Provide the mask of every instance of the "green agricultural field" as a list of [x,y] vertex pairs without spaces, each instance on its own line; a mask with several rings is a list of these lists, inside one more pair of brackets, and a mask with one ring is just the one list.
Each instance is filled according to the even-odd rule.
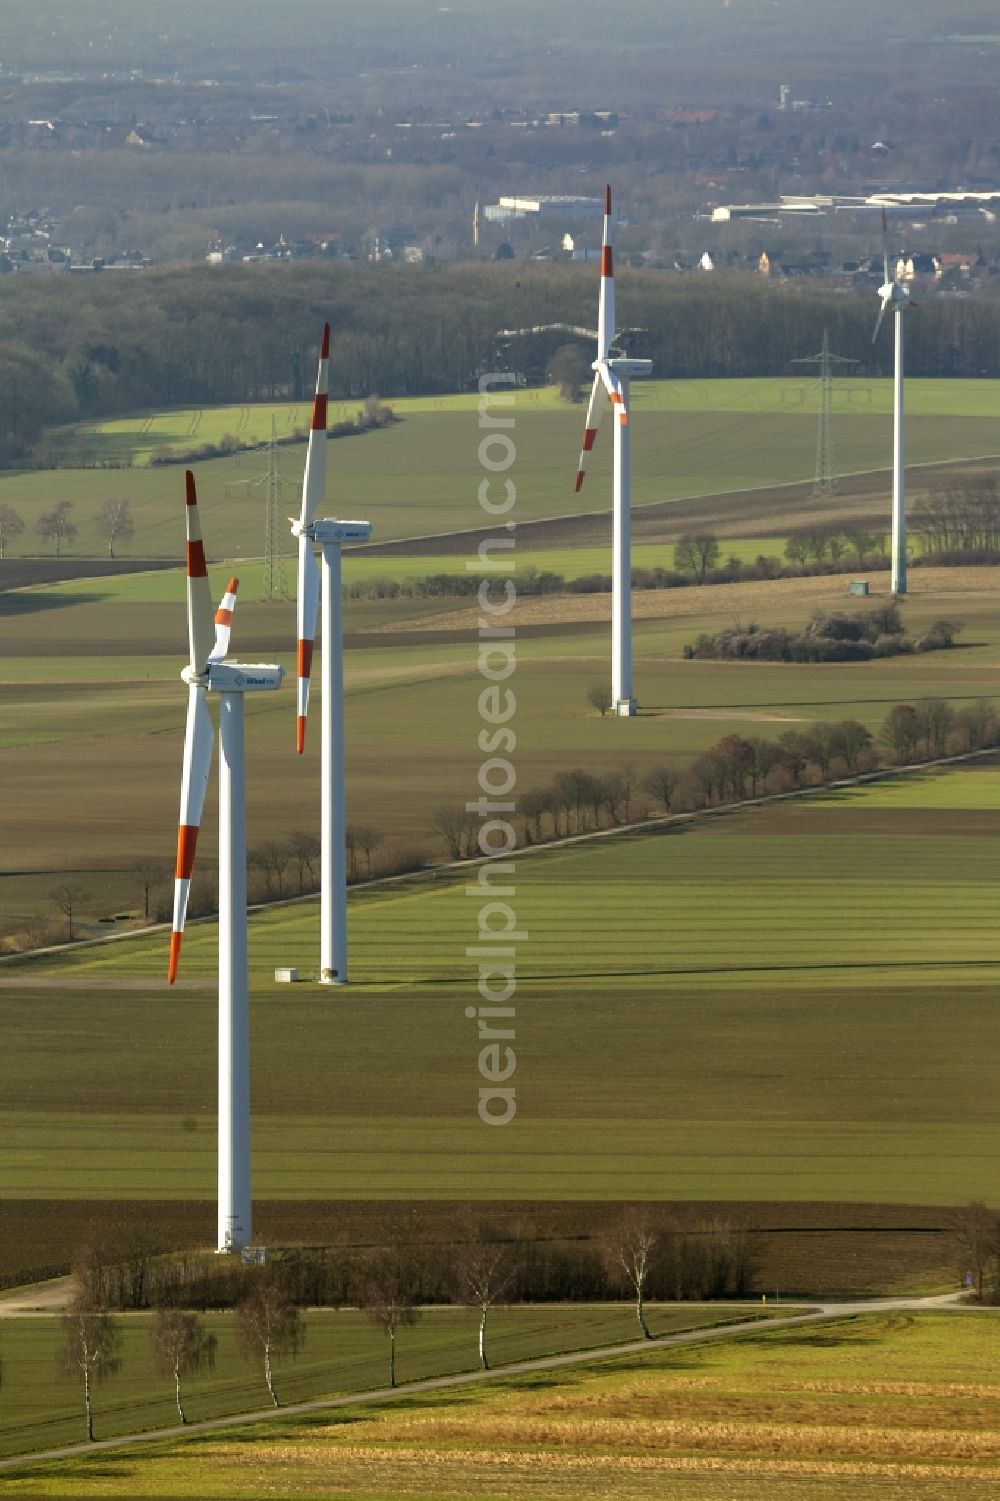
[[[999,950],[992,893],[998,877],[995,767],[941,774],[920,773],[921,795],[893,807],[879,787],[738,814],[659,834],[634,834],[520,858],[513,901],[519,929],[516,1035],[518,1118],[501,1130],[478,1121],[477,1034],[465,1011],[475,998],[476,903],[455,877],[356,892],[352,901],[353,980],[349,994],[272,983],[276,965],[316,969],[315,903],[261,912],[252,923],[255,1185],[260,1198],[357,1198],[818,1200],[946,1204],[992,1193],[1000,1131],[993,1062],[1000,1039],[995,1002]],[[178,990],[165,987],[162,935],[30,962],[4,974],[6,1041],[0,1072],[0,1193],[18,1198],[211,1198],[214,1179],[215,928],[209,923],[190,930]]]
[[[0,1419],[0,1455],[18,1454],[83,1440],[82,1389],[73,1378],[58,1379],[57,1362],[62,1336],[58,1319],[20,1317],[4,1320],[3,1343],[5,1386]],[[306,1342],[297,1358],[276,1363],[275,1384],[284,1405],[387,1385],[388,1345],[385,1336],[356,1309],[314,1310],[305,1316]],[[532,1308],[523,1306],[495,1310],[490,1321],[494,1364],[629,1341],[635,1333],[634,1315],[628,1304]],[[95,1394],[95,1433],[98,1438],[173,1426],[178,1422],[172,1376],[157,1371],[150,1341],[152,1319],[146,1314],[122,1318],[122,1373],[98,1387]],[[215,1367],[187,1380],[185,1408],[190,1422],[264,1408],[270,1404],[261,1365],[243,1358],[232,1313],[208,1315],[203,1322],[218,1341]],[[475,1369],[477,1361],[478,1312],[458,1307],[429,1308],[415,1326],[398,1335],[397,1377],[400,1383]],[[761,1309],[693,1305],[653,1306],[648,1317],[656,1334],[733,1322]]]
[[1000,1437],[996,1430],[996,1315],[912,1315],[874,1314],[844,1323],[758,1332],[735,1341],[608,1360],[583,1369],[508,1378],[456,1393],[416,1394],[380,1408],[364,1407],[271,1422],[243,1430],[38,1466],[3,1480],[11,1495],[92,1496],[241,1498],[273,1493],[355,1501],[393,1501],[402,1494],[434,1501],[550,1501],[653,1501],[669,1494],[681,1501],[755,1501],[763,1493],[777,1501],[955,1501],[992,1501],[1000,1481]]
[[[187,449],[201,443],[217,444],[228,434],[243,444],[270,442],[272,429],[279,440],[309,427],[310,401],[184,409],[93,423],[80,423],[55,435],[64,452],[77,452],[91,462],[129,457],[134,464],[144,464],[156,448]],[[818,412],[818,381],[781,377],[722,380],[652,380],[633,383],[632,403],[635,410],[782,413],[801,409]],[[1000,407],[1000,380],[913,379],[907,383],[908,410],[915,416],[937,415],[994,417]],[[835,379],[832,394],[834,411],[891,413],[892,380],[851,375]],[[399,418],[453,413],[477,414],[480,400],[478,392],[459,395],[393,398],[390,404]],[[564,412],[566,404],[555,387],[514,390],[511,408],[517,416],[543,411]],[[353,421],[364,402],[330,399],[328,423]]]
[[[169,857],[174,847],[185,703],[180,676],[187,647],[182,578],[173,572],[20,591],[7,597],[0,676],[0,774],[8,791],[0,882],[0,923],[17,923],[41,911],[55,917],[49,889],[69,874],[93,893],[85,919],[135,909],[140,897],[132,865],[138,857]],[[942,570],[928,576],[916,572],[906,617],[918,633],[941,615],[965,621],[958,650],[861,664],[814,666],[683,661],[684,644],[739,619],[802,627],[816,606],[843,607],[844,580],[836,578],[637,594],[636,613],[650,608],[674,613],[636,619],[636,686],[644,712],[628,726],[599,718],[586,699],[589,688],[609,676],[608,596],[524,599],[517,672],[518,787],[523,791],[575,766],[605,774],[629,758],[640,772],[664,760],[682,765],[729,731],[773,736],[814,719],[859,718],[875,731],[893,703],[938,694],[959,705],[995,691],[1000,628],[991,572]],[[446,853],[432,828],[436,808],[464,800],[476,783],[478,722],[477,613],[466,601],[348,601],[344,612],[350,648],[346,660],[349,817],[436,859]],[[294,687],[289,679],[279,693],[247,705],[251,844],[312,826],[318,792],[318,721],[303,758],[294,756]],[[233,644],[245,660],[279,660],[292,672],[295,628],[293,604],[261,604],[252,571],[244,576]],[[215,845],[214,788],[210,788],[201,851],[208,872]],[[216,568],[212,588],[221,595],[227,570]],[[578,620],[561,615],[570,605],[591,612]],[[424,631],[431,620],[453,630]],[[388,623],[403,630],[379,635]]]
[[[633,480],[635,505],[811,480],[815,468],[816,414],[810,388],[779,382],[688,382],[675,398],[673,386],[637,383]],[[420,403],[389,428],[330,443],[328,509],[373,520],[379,542],[475,528],[483,522],[476,491],[483,472],[477,453],[482,435],[472,398],[441,399],[442,407]],[[65,549],[71,556],[99,556],[107,546],[97,524],[101,506],[108,498],[129,498],[137,531],[129,551],[140,558],[179,556],[180,467],[148,467],[69,468],[0,476],[0,500],[22,513],[28,529],[9,549],[16,556],[39,551],[33,523],[58,500],[71,499],[79,535]],[[551,393],[526,392],[514,413],[516,461],[509,474],[518,487],[517,517],[522,521],[609,508],[610,437],[600,445],[586,489],[578,498],[573,491],[584,411],[556,403]],[[907,457],[912,466],[997,453],[995,382],[913,382]],[[264,548],[267,455],[259,450],[197,464],[210,555],[259,557]],[[838,399],[835,444],[839,473],[885,471],[891,462],[889,382],[858,384],[856,400]],[[135,436],[151,420],[182,449],[231,429],[243,408],[204,413],[197,432],[190,434],[197,412],[134,420]],[[283,512],[297,512],[305,446],[280,449]],[[118,424],[107,436],[106,464],[122,465],[128,441]],[[259,414],[269,434],[271,407]]]
[[[183,594],[183,570],[162,569],[100,578],[84,578],[31,589],[33,594],[52,600],[130,603],[175,603]],[[466,574],[465,556],[453,554],[418,554],[411,556],[368,556],[363,549],[345,549],[342,579],[346,588],[387,580],[406,584],[438,574]],[[597,573],[610,575],[611,566],[610,546],[523,550],[516,557],[515,577],[550,571],[570,580]],[[748,563],[761,553],[782,557],[786,538],[721,538],[720,543],[722,561],[734,556]],[[674,568],[673,545],[637,543],[631,551],[634,569]],[[264,570],[263,562],[235,560],[230,560],[238,572],[242,599],[257,600],[262,594]],[[284,562],[287,594],[295,595],[297,559],[288,554]],[[392,618],[401,618],[394,608]]]

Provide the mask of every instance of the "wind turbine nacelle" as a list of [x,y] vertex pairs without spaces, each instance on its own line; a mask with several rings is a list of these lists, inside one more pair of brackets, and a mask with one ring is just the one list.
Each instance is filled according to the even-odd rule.
[[372,523],[364,521],[324,519],[315,522],[313,526],[313,538],[319,544],[361,542],[369,540],[373,529]]
[[[652,361],[648,359],[640,359],[620,357],[613,357],[604,362],[611,372],[628,377],[639,377],[652,375]],[[599,365],[595,364],[593,368],[597,369]]]
[[210,690],[218,693],[269,691],[279,687],[285,675],[285,670],[282,666],[273,664],[250,664],[222,662],[210,664],[207,674],[207,685]]

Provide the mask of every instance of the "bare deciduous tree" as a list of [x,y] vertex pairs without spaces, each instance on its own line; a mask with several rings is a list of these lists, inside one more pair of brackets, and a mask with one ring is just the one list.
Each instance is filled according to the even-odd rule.
[[109,557],[115,559],[115,545],[126,544],[134,536],[135,528],[131,513],[130,502],[126,499],[107,499],[101,508],[98,519],[99,529],[107,539]]
[[998,721],[995,707],[989,699],[981,698],[956,713],[953,732],[956,741],[961,750],[969,751],[985,747],[996,742],[998,731]]
[[616,776],[617,787],[622,809],[622,819],[624,823],[629,823],[633,802],[637,792],[642,785],[634,764],[627,761],[621,767]]
[[148,921],[150,917],[151,896],[154,890],[169,879],[171,872],[171,865],[166,859],[159,857],[141,857],[133,862],[132,869],[140,884],[143,895],[143,912],[144,920]]
[[357,860],[360,847],[359,840],[359,826],[348,823],[345,827],[344,838],[348,864],[348,878],[354,880],[357,874]]
[[691,533],[680,536],[674,548],[674,568],[679,573],[692,573],[699,582],[704,582],[707,572],[717,565],[721,551],[719,541],[712,533]]
[[77,1298],[62,1317],[63,1342],[60,1352],[60,1367],[67,1375],[82,1376],[83,1383],[87,1440],[94,1441],[92,1400],[93,1386],[121,1370],[121,1336],[118,1323],[109,1313],[92,1307],[84,1298]]
[[754,768],[755,758],[753,745],[747,738],[731,734],[722,738],[713,749],[722,764],[730,793],[735,799],[743,799],[747,792],[747,780]]
[[843,534],[846,540],[854,550],[859,563],[863,564],[868,555],[876,549],[877,535],[861,524],[856,522],[851,522],[844,525]]
[[540,842],[543,836],[542,821],[544,814],[551,811],[551,794],[545,789],[530,789],[519,796],[519,813],[524,821],[526,840],[530,838],[531,842]]
[[67,919],[67,931],[68,941],[72,942],[75,936],[74,919],[81,906],[89,897],[88,889],[77,883],[65,881],[50,889],[50,898]]
[[462,859],[473,852],[478,826],[464,808],[442,807],[436,810],[432,819],[433,828],[442,836],[452,860]]
[[642,784],[661,804],[665,812],[670,812],[671,802],[676,792],[679,782],[679,776],[670,766],[663,764],[652,768],[646,773]]
[[203,1368],[214,1369],[217,1340],[215,1335],[206,1331],[197,1313],[175,1308],[165,1308],[157,1311],[151,1334],[155,1360],[160,1370],[174,1377],[176,1404],[180,1421],[184,1425],[187,1421],[183,1404],[181,1378],[195,1374]]
[[853,773],[858,770],[861,759],[873,746],[873,738],[869,730],[858,720],[843,720],[836,725],[833,743],[834,753],[842,759],[848,772]]
[[752,751],[752,758],[750,769],[752,795],[756,796],[759,788],[766,792],[768,776],[782,760],[781,750],[775,742],[758,737],[750,737],[749,741]]
[[391,1387],[396,1386],[396,1339],[399,1328],[413,1325],[419,1316],[419,1311],[414,1305],[414,1291],[413,1280],[398,1251],[389,1251],[379,1256],[370,1265],[364,1279],[361,1296],[361,1301],[368,1317],[389,1339],[389,1378]]
[[10,504],[2,503],[0,507],[0,561],[6,557],[6,551],[8,544],[25,531],[25,524],[18,512]]
[[384,834],[376,828],[370,826],[362,825],[356,827],[354,833],[357,847],[365,856],[365,874],[370,877],[372,865],[372,855],[384,842]]
[[549,361],[546,374],[549,382],[558,386],[561,399],[567,402],[575,403],[580,400],[581,386],[592,379],[591,366],[588,356],[580,345],[570,343],[558,347]]
[[296,865],[298,888],[300,894],[305,888],[306,875],[313,881],[313,867],[321,852],[321,842],[318,836],[308,832],[296,831],[288,836],[286,841],[290,858]]
[[898,764],[903,764],[915,753],[921,736],[920,716],[914,706],[907,704],[897,704],[889,712],[880,731],[880,739],[893,753]]
[[611,707],[613,700],[610,684],[596,683],[591,686],[587,694],[587,701],[600,712],[601,717],[605,717]]
[[920,730],[927,755],[944,755],[955,721],[955,712],[950,703],[941,698],[928,698],[920,701],[916,706],[920,721]]
[[649,1214],[643,1210],[629,1209],[620,1221],[606,1230],[601,1238],[602,1255],[609,1274],[631,1289],[634,1296],[637,1322],[645,1338],[652,1338],[645,1316],[645,1293],[661,1237],[658,1229]]
[[140,1224],[108,1218],[92,1222],[73,1259],[73,1275],[81,1297],[88,1307],[141,1309],[146,1306],[151,1265],[155,1253],[154,1245]]
[[815,722],[803,735],[803,748],[808,760],[815,764],[823,781],[828,780],[832,762],[837,752],[837,741],[838,725],[827,722]]
[[43,513],[36,522],[34,530],[41,539],[53,543],[56,558],[60,556],[63,543],[73,541],[77,534],[77,527],[70,519],[69,514],[74,503],[68,500],[58,501],[51,512]]
[[793,786],[798,787],[807,768],[809,759],[805,736],[801,732],[792,730],[782,733],[778,739],[781,761],[788,774]]
[[248,853],[248,864],[263,873],[268,894],[275,892],[279,898],[283,895],[283,880],[290,856],[289,846],[284,841],[268,840],[255,845]]
[[256,1360],[263,1357],[265,1381],[274,1406],[279,1407],[279,1399],[274,1385],[272,1363],[276,1359],[297,1354],[303,1343],[305,1332],[299,1309],[285,1291],[274,1282],[260,1281],[237,1307],[237,1322],[240,1344],[246,1358]]
[[712,750],[697,757],[690,768],[692,780],[700,789],[703,805],[709,805],[718,791],[720,795],[726,784],[727,778],[726,768],[718,755]]
[[994,1266],[1000,1274],[1000,1216],[981,1201],[972,1201],[953,1213],[951,1223],[951,1237],[955,1255],[963,1275],[972,1272],[974,1293],[981,1301],[989,1294],[988,1273]]
[[487,1318],[491,1309],[503,1301],[512,1284],[515,1274],[514,1260],[509,1244],[478,1242],[461,1247],[455,1260],[455,1285],[457,1294],[463,1302],[479,1311],[478,1351],[482,1369],[489,1370],[486,1338]]

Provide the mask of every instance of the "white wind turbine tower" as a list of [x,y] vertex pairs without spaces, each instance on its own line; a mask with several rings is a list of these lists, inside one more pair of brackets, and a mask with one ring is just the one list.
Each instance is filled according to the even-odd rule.
[[299,544],[297,601],[298,653],[297,751],[304,751],[313,650],[320,593],[320,572],[312,547],[319,543],[322,554],[321,877],[321,936],[320,977],[322,983],[343,984],[348,980],[343,658],[341,590],[341,544],[368,540],[372,529],[371,522],[314,519],[325,492],[327,407],[330,325],[325,323],[311,422],[299,519],[290,518],[292,532]]
[[226,661],[237,581],[232,578],[214,621],[192,472],[186,473],[187,592],[190,663],[181,674],[189,689],[175,877],[174,909],[168,975],[171,986],[177,973],[197,841],[212,760],[214,733],[208,702],[209,691],[219,695],[219,901],[218,1200],[218,1251],[236,1251],[251,1241],[250,1121],[245,803],[244,699],[245,693],[277,689],[285,673],[281,666]]
[[914,305],[907,288],[890,274],[886,212],[882,210],[882,238],[884,281],[879,290],[881,306],[872,339],[874,344],[887,309],[891,307],[894,315],[894,386],[891,572],[891,592],[895,595],[905,595],[907,591],[906,567],[905,466],[904,431],[905,409],[904,376],[904,314],[907,308]]
[[606,187],[599,304],[597,358],[593,365],[595,376],[590,398],[575,489],[579,491],[584,481],[587,459],[595,440],[599,424],[609,397],[616,411],[613,459],[612,655],[612,712],[619,717],[630,717],[637,711],[632,689],[629,390],[630,377],[651,374],[651,361],[609,355],[616,328],[612,239],[611,186]]

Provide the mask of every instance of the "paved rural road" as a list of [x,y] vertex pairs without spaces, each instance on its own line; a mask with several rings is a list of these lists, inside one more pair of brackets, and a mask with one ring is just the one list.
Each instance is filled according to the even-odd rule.
[[0,1460],[0,1472],[26,1468],[45,1461],[76,1457],[154,1441],[223,1430],[272,1419],[403,1399],[418,1394],[462,1387],[509,1376],[577,1366],[625,1355],[645,1353],[774,1329],[782,1329],[876,1312],[948,1310],[989,1313],[990,1309],[963,1303],[961,1292],[930,1297],[873,1299],[810,1306],[805,1312],[769,1319],[765,1325],[760,1319],[670,1334],[649,1341],[643,1340],[518,1362],[486,1372],[479,1370],[413,1382],[396,1388],[383,1388],[251,1412],[37,1452]]

